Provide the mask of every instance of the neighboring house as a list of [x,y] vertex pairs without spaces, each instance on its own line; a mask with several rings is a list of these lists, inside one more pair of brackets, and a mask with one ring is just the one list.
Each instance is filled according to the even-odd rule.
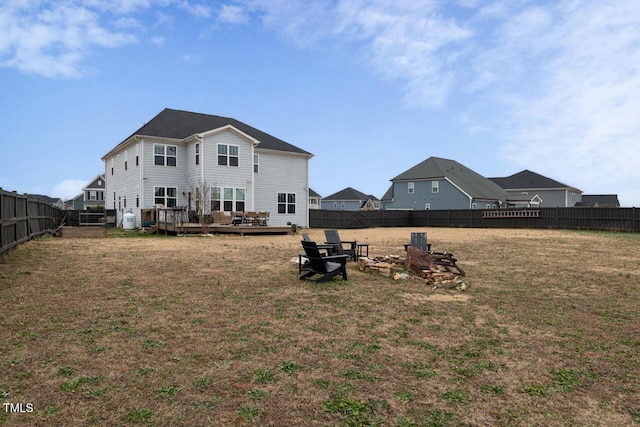
[[581,202],[576,204],[576,206],[583,207],[620,207],[620,203],[616,194],[602,195],[587,195],[583,194]]
[[136,222],[140,226],[140,210],[159,206],[170,207],[183,206],[192,211],[201,204],[205,213],[212,211],[270,211],[269,225],[308,225],[308,164],[312,154],[232,118],[169,109],[165,109],[103,156],[106,182],[105,202],[108,209],[117,209],[117,225],[122,221],[123,214],[130,211],[136,215]]
[[105,174],[97,175],[93,180],[90,181],[88,185],[83,188],[83,194],[84,198],[83,203],[83,207],[80,209],[90,209],[103,208],[104,210],[105,204]]
[[66,210],[83,210],[84,208],[84,192],[80,193],[73,198],[68,200],[64,203],[65,209]]
[[27,198],[33,200],[44,203],[62,210],[64,208],[64,204],[61,199],[48,196],[44,195],[34,194],[26,194]]
[[402,209],[415,210],[477,209],[494,209],[502,207],[507,196],[504,190],[495,183],[457,162],[453,160],[435,157],[431,157],[391,179],[392,184],[385,194],[382,199],[386,210]]
[[320,205],[321,203],[322,197],[312,189],[310,187],[309,192],[309,209],[320,209]]
[[494,182],[505,190],[508,196],[510,206],[520,206],[524,199],[536,202],[535,206],[546,207],[572,207],[581,201],[583,191],[528,170],[524,170],[508,177],[500,178],[488,178]]
[[374,196],[365,194],[350,187],[344,189],[322,199],[321,204],[321,208],[327,210],[343,210],[348,211],[371,210],[379,210],[383,207],[381,201]]

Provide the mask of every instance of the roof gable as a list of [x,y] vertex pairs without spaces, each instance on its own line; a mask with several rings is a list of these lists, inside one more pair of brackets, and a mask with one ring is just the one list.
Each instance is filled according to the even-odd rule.
[[[83,190],[92,189],[100,189],[104,190],[105,188],[105,178],[104,174],[101,174],[97,176],[86,185],[83,189]],[[100,179],[100,185],[97,184]]]
[[443,179],[447,179],[461,190],[474,199],[505,200],[506,195],[503,189],[493,182],[463,165],[453,160],[435,157],[429,157],[429,158],[404,172],[391,180],[392,182]]
[[235,119],[213,115],[176,110],[166,108],[119,144],[124,144],[134,136],[148,136],[183,140],[193,135],[207,132],[230,125],[260,142],[259,149],[282,151],[308,155],[312,154],[308,152]]

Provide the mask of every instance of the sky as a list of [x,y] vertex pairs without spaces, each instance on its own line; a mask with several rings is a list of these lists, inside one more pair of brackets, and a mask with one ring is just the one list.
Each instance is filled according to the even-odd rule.
[[4,190],[71,198],[104,169],[101,157],[165,108],[232,117],[314,154],[310,162],[310,187],[324,197],[348,187],[382,198],[394,177],[431,156],[453,159],[486,177],[504,177],[528,169],[591,194],[617,194],[622,206],[640,206],[640,4],[637,0],[301,0],[1,0],[0,13],[0,185]]

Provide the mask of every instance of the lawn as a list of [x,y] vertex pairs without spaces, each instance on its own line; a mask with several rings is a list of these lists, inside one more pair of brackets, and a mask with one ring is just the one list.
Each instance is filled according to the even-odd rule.
[[[301,249],[301,235],[269,236],[150,237],[117,232],[104,239],[43,238],[19,246],[0,262],[0,391],[0,425],[114,425],[433,426],[640,426],[640,234],[545,230],[427,229],[433,250],[453,252],[466,273],[467,291],[435,289],[417,281],[400,281],[359,271],[353,261],[348,266],[349,279],[320,284],[298,281],[297,267],[290,262]],[[413,228],[340,230],[342,238],[369,242],[371,255],[401,254]],[[323,241],[322,230],[306,230],[314,240]]]

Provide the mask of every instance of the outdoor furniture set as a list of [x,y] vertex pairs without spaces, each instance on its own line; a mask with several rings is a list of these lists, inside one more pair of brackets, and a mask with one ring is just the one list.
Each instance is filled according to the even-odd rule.
[[[360,256],[368,257],[369,247],[368,243],[340,240],[338,230],[324,230],[326,241],[323,245],[310,240],[308,233],[302,233],[303,240],[301,241],[304,251],[298,254],[298,263],[300,280],[309,280],[321,283],[341,274],[343,280],[347,280],[346,261],[350,258],[356,261]],[[406,250],[410,245],[426,252],[430,250],[431,244],[427,242],[427,233],[411,233],[411,242],[404,245]]]
[[230,225],[238,226],[242,225],[261,226],[267,226],[270,214],[270,212],[264,211],[255,212],[233,211],[229,212],[213,211],[211,218],[213,224]]

